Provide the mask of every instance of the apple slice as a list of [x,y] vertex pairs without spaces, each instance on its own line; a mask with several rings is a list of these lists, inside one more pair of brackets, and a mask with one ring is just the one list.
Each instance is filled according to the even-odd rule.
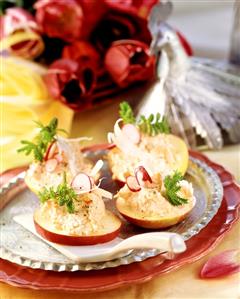
[[79,246],[80,245],[93,245],[108,242],[112,240],[117,237],[120,231],[121,226],[121,222],[118,217],[109,211],[106,211],[106,214],[101,223],[102,227],[99,231],[95,232],[94,235],[71,235],[67,234],[67,232],[50,227],[48,219],[40,212],[40,209],[37,209],[34,214],[34,222],[35,228],[38,234],[49,241],[52,242],[65,245]]
[[45,168],[47,172],[52,172],[56,169],[58,162],[56,159],[50,159],[46,161]]
[[46,161],[52,158],[53,158],[53,157],[57,150],[57,145],[56,141],[53,141],[48,147],[48,148],[45,154],[44,159]]
[[76,194],[79,191],[84,191],[88,192],[92,189],[93,185],[93,183],[91,177],[84,173],[78,173],[73,179],[71,185],[74,190],[75,188]]
[[137,181],[140,186],[145,187],[147,183],[148,183],[152,184],[152,180],[146,169],[142,166],[140,166],[135,169],[135,176]]
[[[165,161],[169,163],[169,171],[173,171],[177,170],[181,172],[182,175],[184,175],[186,171],[188,166],[189,156],[188,149],[184,141],[180,138],[171,134],[159,134],[153,138],[149,138],[148,141],[150,145],[154,146],[157,142],[151,140],[159,140],[159,144],[164,144],[168,147],[171,153],[176,159],[170,163],[169,161]],[[125,181],[125,177],[126,167],[127,166],[131,167],[129,160],[129,148],[126,149],[126,144],[122,144],[122,146],[120,149],[119,145],[110,149],[107,153],[107,157],[110,169],[112,171],[112,175],[113,179],[123,182]],[[139,149],[139,147],[132,144],[134,149],[130,152],[133,153],[133,156],[138,156],[137,148]],[[144,141],[147,137],[143,135],[140,142]],[[123,154],[123,149],[124,145],[126,150],[126,155]],[[128,175],[135,175],[131,171]],[[156,158],[159,159],[159,157]]]
[[141,190],[141,187],[138,182],[135,176],[128,176],[126,180],[126,183],[128,187],[131,190],[129,191],[136,192],[137,192]]
[[127,124],[122,127],[122,133],[131,141],[135,144],[138,144],[140,141],[140,136],[141,138],[139,130],[132,124]]
[[174,215],[172,214],[168,214],[161,216],[157,216],[159,215],[149,217],[141,215],[135,210],[130,207],[129,206],[124,198],[120,197],[118,197],[116,201],[116,205],[117,209],[122,216],[128,221],[133,224],[144,228],[153,229],[157,229],[169,227],[174,225],[184,220],[192,209],[192,205],[188,207],[190,208]]

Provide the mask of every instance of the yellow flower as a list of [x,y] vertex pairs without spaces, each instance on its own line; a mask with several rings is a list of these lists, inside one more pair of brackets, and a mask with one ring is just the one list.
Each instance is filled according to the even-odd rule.
[[73,111],[59,102],[55,101],[50,98],[42,78],[42,75],[46,72],[45,68],[36,63],[16,57],[1,57],[0,90],[1,128],[0,126],[1,136],[0,146],[1,156],[1,172],[9,168],[27,164],[31,161],[31,157],[27,157],[22,154],[17,153],[17,150],[20,146],[20,140],[32,140],[36,132],[36,124],[32,121],[39,121],[46,125],[53,117],[57,117],[59,121],[59,126],[69,132],[71,128],[73,115]]

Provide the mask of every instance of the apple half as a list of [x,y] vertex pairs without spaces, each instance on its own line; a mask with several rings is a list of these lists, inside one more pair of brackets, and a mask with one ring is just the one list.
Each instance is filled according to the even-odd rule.
[[107,211],[102,222],[103,226],[100,230],[93,235],[70,235],[62,230],[58,230],[54,228],[50,227],[49,222],[45,216],[40,212],[40,209],[37,209],[34,214],[34,222],[35,228],[38,234],[49,241],[52,242],[64,245],[70,245],[74,246],[85,245],[93,245],[108,242],[112,240],[117,237],[120,231],[121,226],[121,222],[119,218],[109,211]]
[[[170,169],[175,170],[173,171],[178,170],[183,176],[186,172],[188,167],[189,155],[187,146],[184,141],[180,138],[172,134],[164,134],[164,137],[166,141],[166,146],[171,144],[172,153],[173,155],[178,157],[177,161],[176,161],[171,165],[169,165]],[[117,147],[113,147],[115,148],[111,148],[108,152],[107,155],[109,166],[112,171],[112,178],[117,182],[120,187],[123,186],[125,182],[127,177],[134,174],[124,168],[125,173],[121,169],[121,163],[124,164],[124,159],[122,158],[121,160],[122,154],[122,150]],[[162,134],[158,134],[160,135],[153,137],[156,138],[162,138]],[[120,158],[119,168],[117,162],[115,161],[119,161]]]
[[116,201],[116,205],[117,209],[122,216],[129,222],[137,226],[138,226],[149,229],[157,229],[166,228],[174,225],[184,220],[190,212],[192,210],[193,206],[189,205],[188,209],[177,213],[163,216],[154,216],[150,217],[144,216],[139,213],[138,212],[127,205],[126,200],[121,197],[119,197]]

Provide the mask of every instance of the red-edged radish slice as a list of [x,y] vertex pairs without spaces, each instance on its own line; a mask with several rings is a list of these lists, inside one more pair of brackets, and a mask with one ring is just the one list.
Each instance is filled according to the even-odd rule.
[[45,154],[44,159],[46,161],[52,158],[53,158],[53,157],[57,150],[57,145],[56,141],[53,141],[49,146]]
[[46,161],[45,167],[47,172],[52,172],[56,169],[58,162],[56,159],[50,159]]
[[57,154],[55,154],[54,157],[59,163],[63,161],[63,156],[59,153]]
[[135,176],[137,181],[140,186],[146,186],[146,183],[152,183],[152,180],[146,169],[142,166],[140,166],[135,169]]
[[89,192],[92,188],[92,182],[91,177],[84,173],[78,173],[73,179],[71,184],[72,188],[74,188],[77,194],[77,191],[84,191]]
[[141,190],[141,187],[138,182],[135,176],[128,176],[126,180],[127,185],[130,190],[130,191],[135,192],[137,192]]
[[131,141],[135,144],[138,144],[140,141],[140,136],[141,138],[139,130],[132,124],[127,124],[122,127],[122,133]]

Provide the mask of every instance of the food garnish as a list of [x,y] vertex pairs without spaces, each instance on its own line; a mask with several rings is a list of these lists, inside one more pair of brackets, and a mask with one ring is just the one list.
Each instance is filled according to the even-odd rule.
[[35,138],[35,143],[26,140],[22,140],[21,143],[24,146],[16,151],[20,152],[24,152],[27,155],[33,154],[35,160],[42,162],[44,160],[45,154],[47,150],[49,145],[54,141],[56,140],[56,136],[59,131],[65,132],[64,130],[60,129],[57,128],[58,124],[58,120],[57,118],[53,118],[48,125],[44,126],[41,122],[36,122],[36,123],[40,129],[40,130],[36,137]]
[[[166,176],[164,180],[165,194],[166,198],[172,205],[177,206],[184,204],[185,204],[189,201],[188,200],[179,196],[177,192],[181,190],[181,186],[178,184],[184,179],[183,176],[178,171],[174,171],[176,172],[171,176],[170,175]],[[139,191],[143,188],[153,188],[157,186],[159,184],[154,183],[151,177],[147,171],[143,166],[140,166],[135,169],[134,174],[135,172],[135,176],[128,176],[126,179],[126,183],[130,191],[134,192],[138,192]]]
[[136,119],[133,113],[131,106],[125,101],[120,103],[120,107],[119,114],[122,119],[125,125],[126,124],[136,124]]
[[91,180],[92,178],[86,174],[84,173],[80,173],[76,175],[72,181],[71,186],[75,189],[76,193],[83,191],[90,192],[93,187],[94,183],[95,182]]
[[147,171],[143,166],[140,166],[135,169],[135,176],[137,181],[140,186],[146,186],[146,184],[147,182],[151,184],[152,182],[152,180],[148,172]]
[[180,172],[176,171],[175,172],[173,175],[169,175],[165,177],[164,182],[164,186],[166,190],[165,192],[166,198],[172,205],[177,206],[182,205],[187,203],[189,201],[185,198],[183,198],[178,195],[178,191],[180,191],[181,187],[179,184],[179,182],[183,180],[183,177]]
[[125,101],[121,103],[120,102],[120,107],[119,114],[122,119],[124,124],[133,124],[142,132],[150,136],[155,136],[159,134],[159,133],[163,133],[167,134],[170,133],[170,129],[166,118],[165,117],[161,117],[161,116],[158,112],[156,115],[152,114],[147,118],[145,116],[141,115],[139,120],[136,119],[133,113],[131,106]]
[[52,187],[46,188],[48,187],[44,187],[43,190],[38,193],[41,203],[43,203],[47,201],[48,200],[55,200],[59,205],[60,206],[66,206],[68,212],[70,213],[74,213],[74,202],[77,198],[77,194],[73,188],[67,184],[66,175],[66,173],[64,173],[63,178],[63,182],[57,186],[57,188]]
[[141,190],[141,187],[138,182],[135,176],[128,176],[126,179],[126,183],[130,191],[135,192],[137,192]]

